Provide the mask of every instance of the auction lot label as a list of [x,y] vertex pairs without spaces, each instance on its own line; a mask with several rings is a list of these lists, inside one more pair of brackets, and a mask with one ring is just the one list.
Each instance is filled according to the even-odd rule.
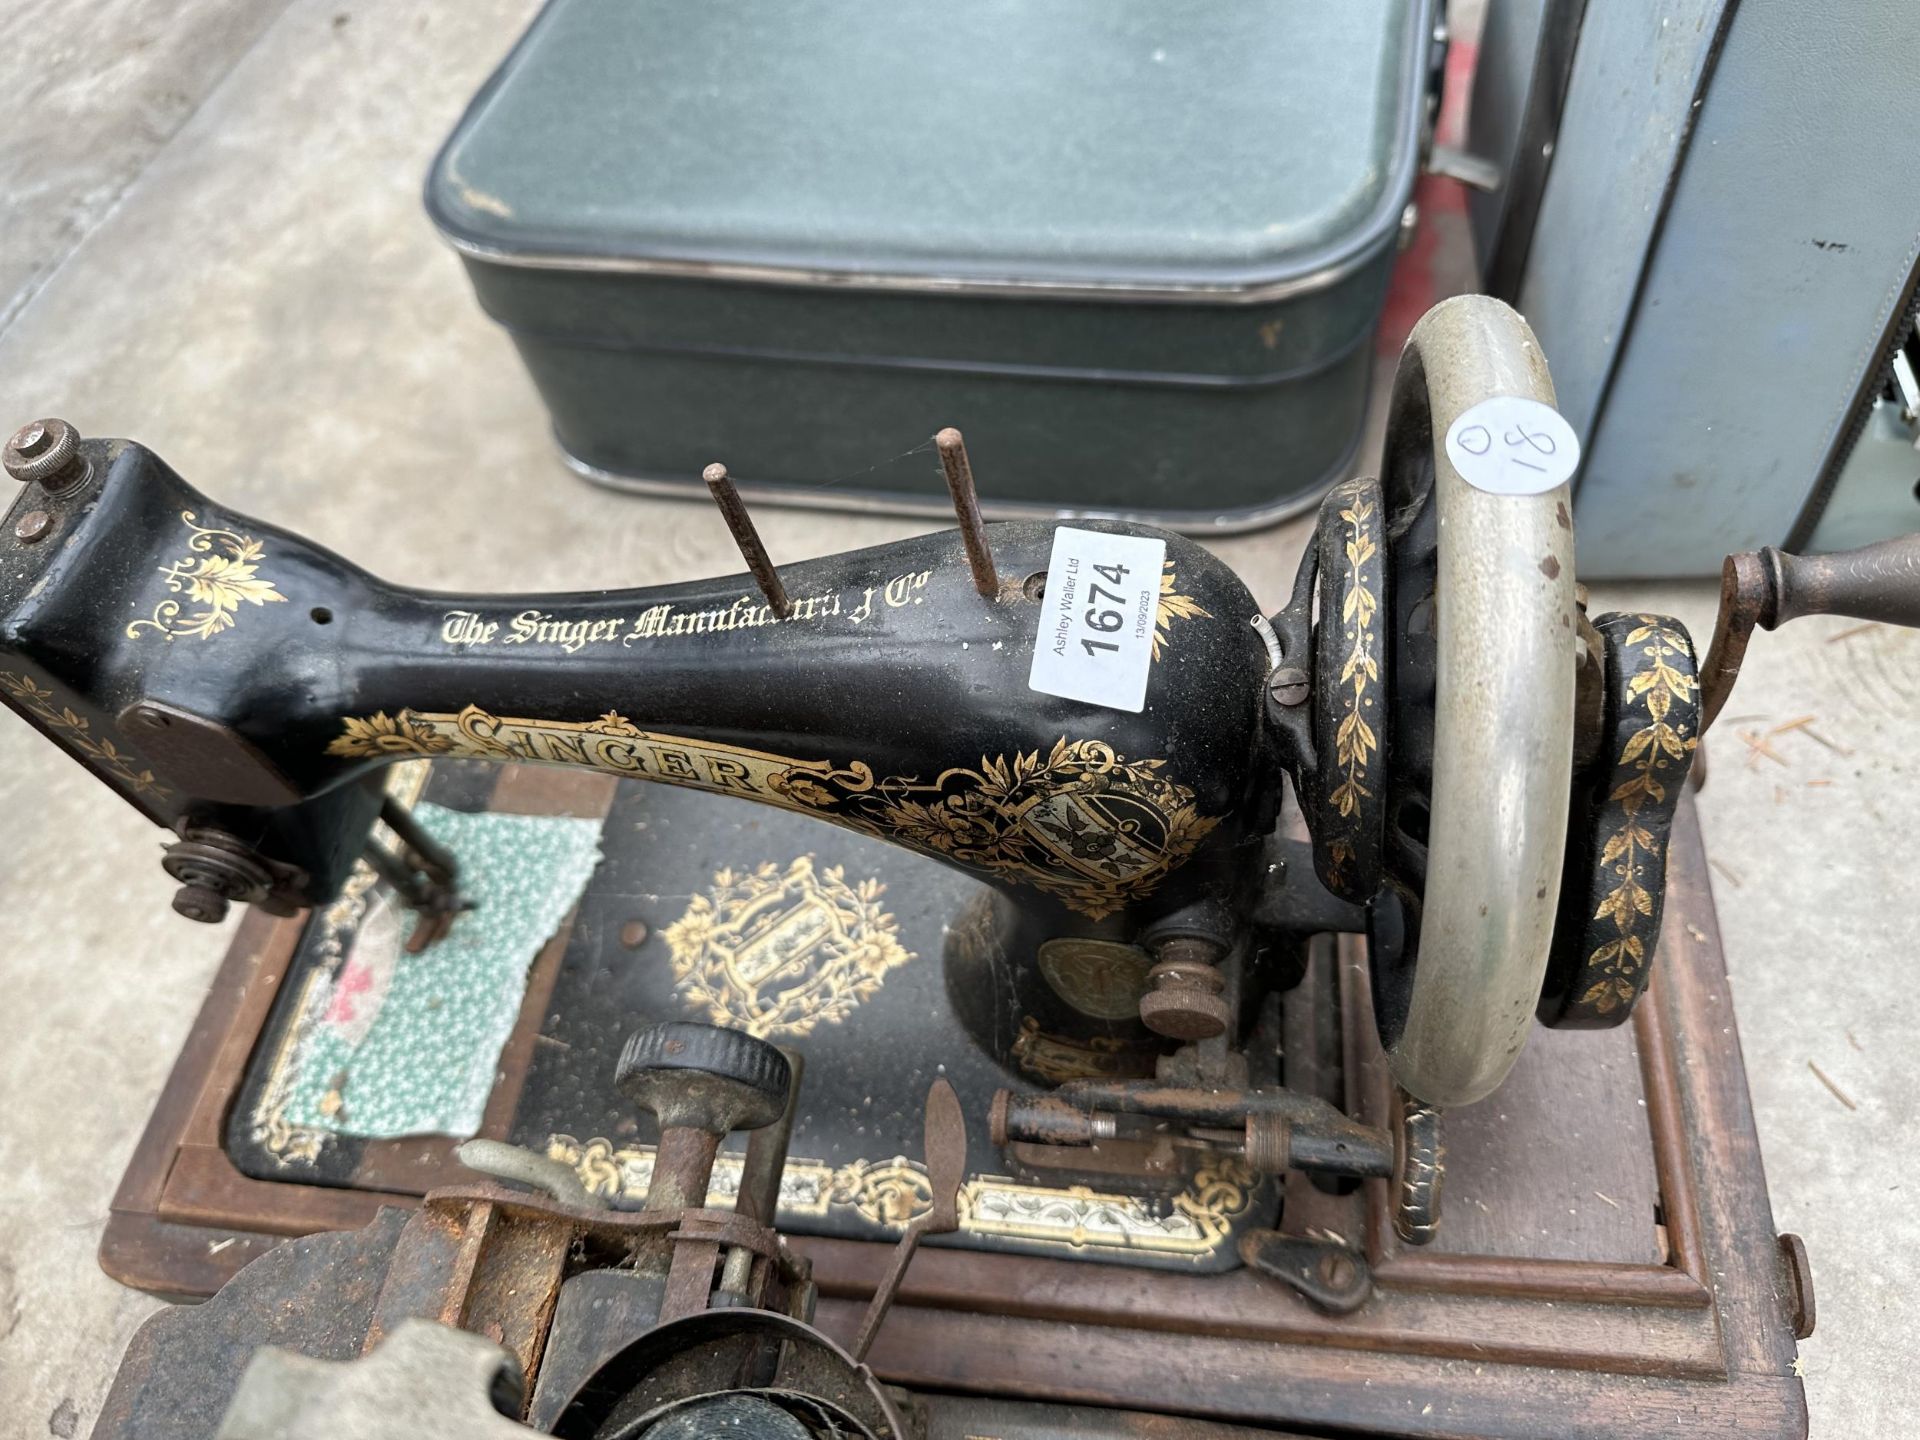
[[1059,527],[1055,532],[1042,603],[1042,616],[1029,676],[1029,689],[1135,714],[1144,708],[1165,550],[1164,540]]

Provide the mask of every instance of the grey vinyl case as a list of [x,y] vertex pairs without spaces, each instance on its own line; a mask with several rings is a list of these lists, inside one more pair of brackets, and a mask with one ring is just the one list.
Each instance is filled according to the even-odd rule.
[[860,0],[552,0],[474,100],[434,162],[425,191],[430,216],[463,258],[482,307],[513,336],[574,468],[609,485],[651,490],[696,485],[705,464],[724,460],[745,492],[800,503],[913,510],[944,506],[944,487],[927,439],[945,424],[964,430],[988,513],[1121,514],[1191,529],[1246,528],[1301,510],[1348,467],[1362,432],[1373,340],[1424,141],[1433,38],[1431,0],[993,0],[958,6]]

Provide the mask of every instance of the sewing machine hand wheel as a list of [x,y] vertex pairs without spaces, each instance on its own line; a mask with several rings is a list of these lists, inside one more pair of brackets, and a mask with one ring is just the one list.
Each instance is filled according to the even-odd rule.
[[[1458,417],[1496,396],[1553,404],[1553,386],[1531,332],[1512,309],[1485,297],[1458,297],[1432,310],[1410,336],[1392,389],[1382,481],[1347,481],[1330,495],[1291,606],[1275,623],[1289,656],[1311,640],[1315,674],[1312,714],[1281,722],[1311,729],[1296,774],[1323,884],[1370,910],[1378,1025],[1396,1080],[1413,1095],[1436,1105],[1470,1104],[1496,1087],[1519,1053],[1535,1010],[1554,926],[1573,777],[1576,613],[1569,494],[1565,480],[1537,493],[1503,493],[1468,482],[1449,458],[1445,437]],[[1317,623],[1307,630],[1317,583]]]

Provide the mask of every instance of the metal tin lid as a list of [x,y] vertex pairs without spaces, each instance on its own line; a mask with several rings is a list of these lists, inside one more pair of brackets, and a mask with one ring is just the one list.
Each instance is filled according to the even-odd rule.
[[951,7],[906,0],[551,0],[457,125],[430,172],[426,202],[436,224],[461,251],[508,264],[642,270],[792,283],[1258,300],[1321,284],[1372,254],[1393,234],[1415,178],[1430,27],[1430,0],[980,0]]

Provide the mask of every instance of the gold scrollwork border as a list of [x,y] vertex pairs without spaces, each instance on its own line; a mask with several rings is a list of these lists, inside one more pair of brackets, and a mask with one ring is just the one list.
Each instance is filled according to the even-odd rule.
[[929,781],[912,774],[878,778],[864,761],[841,766],[643,730],[614,711],[588,722],[498,717],[471,704],[457,713],[394,712],[347,718],[326,753],[341,757],[443,756],[587,766],[607,773],[716,792],[746,795],[1036,889],[1097,920],[1150,893],[1189,857],[1220,819],[1199,814],[1192,791],[1166,776],[1164,759],[1128,760],[1101,741],[1060,738],[1050,749],[982,757],[977,766],[950,766]]
[[[1071,1250],[1200,1258],[1217,1250],[1252,1204],[1258,1180],[1229,1156],[1196,1174],[1190,1186],[1160,1215],[1138,1198],[1097,1191],[1085,1186],[1041,1187],[993,1176],[978,1176],[962,1186],[959,1203],[962,1234],[1012,1239]],[[897,1233],[932,1203],[923,1165],[897,1155],[886,1161],[860,1160],[839,1168],[807,1159],[790,1159],[782,1177],[779,1206],[783,1216],[824,1217],[837,1211],[850,1211],[878,1229]],[[654,1150],[650,1145],[616,1146],[609,1140],[556,1134],[549,1137],[547,1155],[572,1167],[592,1193],[632,1201],[643,1197],[651,1180]],[[708,1197],[709,1205],[730,1209],[737,1197],[743,1159],[737,1154],[723,1154],[715,1164]]]

